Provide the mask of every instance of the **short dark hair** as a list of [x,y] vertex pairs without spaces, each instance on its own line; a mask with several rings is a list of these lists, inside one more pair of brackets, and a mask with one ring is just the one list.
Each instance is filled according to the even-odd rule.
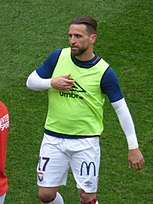
[[93,18],[90,16],[79,16],[77,17],[71,21],[70,25],[75,24],[85,24],[87,27],[88,32],[91,34],[95,33],[96,35],[97,31],[97,21]]

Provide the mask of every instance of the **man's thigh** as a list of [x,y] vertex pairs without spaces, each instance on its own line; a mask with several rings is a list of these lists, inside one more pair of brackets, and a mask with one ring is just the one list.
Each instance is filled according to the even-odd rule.
[[62,185],[66,185],[67,177],[69,166],[68,158],[67,157],[58,147],[59,144],[58,143],[52,144],[52,141],[48,142],[49,135],[46,139],[44,136],[40,150],[39,160],[37,168],[37,172],[38,176],[37,182],[38,186],[49,187],[54,187]]
[[[92,193],[97,191],[98,183],[98,178],[100,162],[100,153],[99,138],[88,138],[90,139],[86,139],[80,144],[79,148],[79,150],[82,144],[82,150],[74,152],[71,159],[70,165],[75,179],[77,183],[77,188],[79,189],[83,189],[85,192]],[[87,140],[87,144],[86,142]]]

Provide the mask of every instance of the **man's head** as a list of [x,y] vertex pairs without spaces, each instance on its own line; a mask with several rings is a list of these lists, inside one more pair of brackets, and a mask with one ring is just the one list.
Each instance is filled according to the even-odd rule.
[[86,25],[87,29],[87,32],[90,34],[96,34],[97,32],[97,21],[93,18],[89,16],[80,16],[78,17],[77,17],[71,21],[73,22],[70,23],[70,25],[75,24],[80,25],[78,24],[82,24]]
[[69,32],[68,31],[69,36],[69,40],[71,48],[71,51],[72,55],[76,56],[79,58],[83,57],[88,59],[88,56],[90,59],[93,52],[93,44],[95,43],[96,39],[97,24],[96,20],[89,16],[80,16],[76,18],[70,23]]

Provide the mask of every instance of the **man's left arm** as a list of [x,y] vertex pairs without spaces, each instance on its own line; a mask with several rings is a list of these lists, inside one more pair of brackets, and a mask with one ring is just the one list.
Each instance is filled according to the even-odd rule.
[[123,131],[125,134],[127,140],[129,152],[128,151],[128,156],[129,168],[134,167],[135,171],[140,170],[142,167],[144,163],[144,159],[142,154],[140,150],[139,149],[137,138],[133,121],[130,113],[125,100],[123,97],[121,100],[111,103],[113,107],[114,108],[119,120],[121,126]]

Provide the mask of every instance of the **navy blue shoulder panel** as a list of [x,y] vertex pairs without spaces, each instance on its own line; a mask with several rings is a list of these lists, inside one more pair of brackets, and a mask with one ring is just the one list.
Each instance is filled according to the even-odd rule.
[[51,78],[55,67],[59,58],[60,54],[62,50],[63,49],[58,49],[54,51],[47,57],[47,58],[43,63],[43,64],[39,66],[36,70],[37,74],[42,78],[47,79],[47,78]]
[[119,83],[117,76],[114,70],[112,69],[114,68],[109,67],[104,74],[101,80],[101,84],[100,84],[102,92],[107,95],[111,103],[114,102],[115,102],[123,98],[124,97],[120,86]]

